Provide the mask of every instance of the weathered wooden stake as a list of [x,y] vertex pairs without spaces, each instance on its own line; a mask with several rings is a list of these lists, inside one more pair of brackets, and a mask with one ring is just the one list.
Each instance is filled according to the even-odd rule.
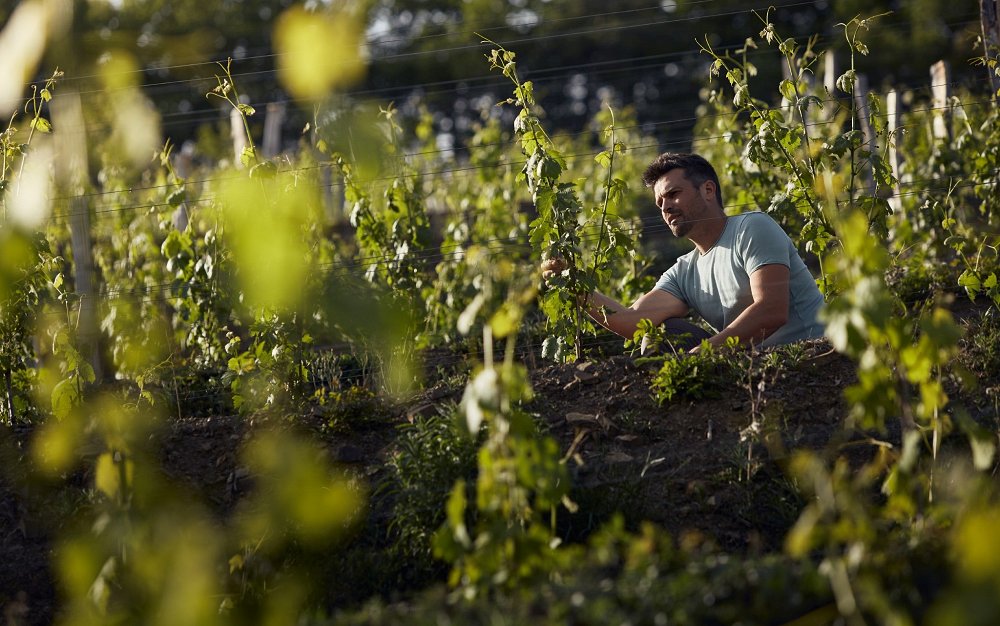
[[835,97],[837,74],[837,63],[835,54],[833,50],[827,50],[824,55],[824,74],[823,83],[826,90],[831,97]]
[[933,135],[935,139],[949,140],[951,135],[950,122],[951,116],[949,99],[950,95],[950,65],[945,61],[939,61],[932,66],[930,70],[931,77],[933,117]]
[[237,109],[233,108],[230,112],[231,137],[233,142],[234,158],[234,164],[236,168],[243,168],[242,157],[243,152],[247,145],[247,139],[243,119],[241,113]]
[[266,114],[263,135],[263,154],[265,158],[271,158],[277,155],[281,150],[281,131],[286,113],[286,103],[269,103],[266,108]]
[[893,189],[893,194],[889,199],[889,203],[894,212],[900,212],[902,208],[900,196],[901,170],[901,157],[897,147],[900,137],[901,130],[899,124],[901,111],[899,93],[893,88],[886,95],[888,159],[896,182]]
[[[856,79],[854,98],[857,119],[864,138],[864,144],[873,156],[878,150],[875,133],[870,122],[870,108],[868,103],[869,89],[867,77],[860,73]],[[865,189],[869,195],[875,195],[875,183],[870,167],[864,169],[864,175]]]
[[[98,320],[98,302],[92,250],[93,246],[91,235],[88,197],[80,195],[71,199],[70,214],[70,230],[74,269],[75,290],[79,298],[79,314],[77,338],[80,352],[93,367],[97,380],[101,380],[103,375],[100,357],[100,336]],[[83,188],[79,187],[77,193],[82,193]]]
[[69,224],[73,259],[75,291],[79,298],[79,316],[77,322],[77,347],[81,354],[91,364],[98,382],[103,378],[100,345],[101,338],[98,321],[98,294],[93,258],[93,245],[91,237],[89,196],[84,195],[89,183],[89,167],[85,134],[76,129],[85,128],[81,99],[77,92],[69,92],[57,101],[53,100],[52,112],[57,141],[61,142],[60,158],[57,162],[57,173],[64,186],[73,195],[69,209]]

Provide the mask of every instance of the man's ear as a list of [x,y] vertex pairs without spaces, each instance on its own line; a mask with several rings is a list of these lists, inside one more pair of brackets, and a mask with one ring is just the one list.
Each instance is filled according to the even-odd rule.
[[706,201],[711,201],[715,199],[716,195],[717,187],[715,182],[711,180],[707,180],[702,184],[701,190],[703,197]]

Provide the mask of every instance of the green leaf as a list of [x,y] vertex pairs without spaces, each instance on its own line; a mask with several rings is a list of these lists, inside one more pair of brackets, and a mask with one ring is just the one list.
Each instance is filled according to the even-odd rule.
[[254,148],[251,146],[246,146],[243,150],[240,156],[240,162],[245,166],[249,166],[256,158],[256,154]]
[[98,458],[95,469],[94,479],[96,488],[110,498],[115,498],[121,489],[119,472],[114,461],[112,453],[106,451]]
[[989,429],[984,427],[965,415],[960,414],[957,421],[960,427],[968,437],[973,456],[973,464],[978,471],[985,471],[991,468],[996,454],[997,444],[997,436]]
[[81,360],[77,369],[79,377],[86,383],[93,383],[97,379],[93,368],[90,363],[84,360]]
[[976,296],[982,288],[982,284],[978,276],[967,268],[960,276],[958,280],[959,285],[965,288],[971,300],[974,300]]
[[51,395],[51,401],[53,413],[57,418],[61,420],[69,416],[72,410],[80,402],[80,395],[76,380],[72,377],[61,381],[54,386]]
[[854,87],[856,83],[856,73],[854,69],[850,69],[836,79],[836,86],[842,91],[846,93],[853,93]]
[[248,117],[255,114],[255,109],[251,106],[247,104],[238,104],[237,108],[241,114]]
[[44,133],[48,133],[52,132],[52,125],[45,117],[39,117],[32,120],[30,126],[34,129],[40,132]]
[[901,471],[908,473],[912,471],[915,466],[919,456],[921,439],[921,432],[914,430],[910,430],[903,437],[902,453],[899,460],[898,465]]
[[555,192],[550,188],[543,188],[536,193],[534,199],[535,206],[539,216],[546,216],[551,213],[555,197]]
[[167,197],[166,200],[169,206],[175,207],[179,206],[184,199],[185,195],[185,188],[177,188],[170,192]]
[[520,313],[510,302],[505,302],[496,312],[490,320],[490,325],[494,336],[499,339],[504,338],[516,331],[520,318]]
[[465,481],[460,479],[456,482],[448,499],[446,506],[446,514],[449,526],[451,526],[455,541],[464,547],[468,547],[471,543],[465,524],[465,511],[467,506]]
[[795,102],[797,95],[795,85],[791,80],[785,79],[779,83],[779,92],[785,99],[791,102]]
[[541,352],[542,359],[550,360],[554,359],[557,352],[558,345],[557,338],[553,336],[548,336],[543,342]]

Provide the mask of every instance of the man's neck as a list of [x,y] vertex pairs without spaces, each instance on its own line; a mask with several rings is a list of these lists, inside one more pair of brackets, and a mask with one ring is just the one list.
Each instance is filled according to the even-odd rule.
[[727,217],[723,211],[715,218],[710,218],[700,223],[698,228],[693,230],[688,234],[688,238],[695,246],[699,253],[703,255],[716,245],[724,230],[727,222]]

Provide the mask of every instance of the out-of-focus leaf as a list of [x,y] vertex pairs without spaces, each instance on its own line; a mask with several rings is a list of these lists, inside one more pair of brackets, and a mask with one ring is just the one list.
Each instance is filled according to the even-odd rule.
[[362,26],[353,18],[345,14],[332,14],[308,11],[299,7],[294,7],[281,15],[277,22],[274,34],[275,46],[278,52],[279,77],[284,86],[296,97],[314,101],[322,99],[334,88],[350,84],[361,77],[365,67],[360,55],[360,46],[363,36]]

